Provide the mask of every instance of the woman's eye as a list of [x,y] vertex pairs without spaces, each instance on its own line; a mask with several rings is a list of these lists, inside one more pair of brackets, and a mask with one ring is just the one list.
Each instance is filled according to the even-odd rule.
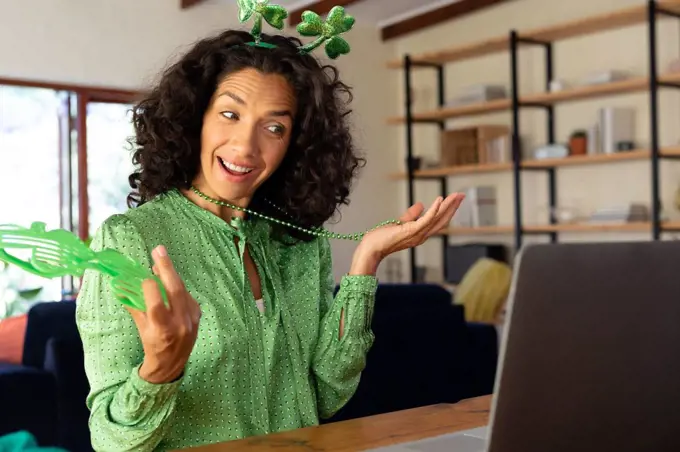
[[266,128],[271,132],[277,135],[283,135],[283,134],[285,130],[283,126],[279,125],[272,125]]
[[238,115],[236,113],[229,111],[223,111],[225,112],[221,112],[221,115],[228,119],[234,120],[238,119]]

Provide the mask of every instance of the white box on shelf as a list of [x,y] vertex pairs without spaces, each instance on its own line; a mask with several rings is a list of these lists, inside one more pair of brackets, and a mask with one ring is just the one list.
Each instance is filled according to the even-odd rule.
[[592,213],[589,220],[592,223],[608,223],[613,222],[617,223],[636,222],[645,222],[650,220],[650,214],[649,209],[646,205],[638,203],[629,203],[625,205],[601,208]]
[[635,110],[631,108],[613,107],[599,109],[599,121],[598,126],[600,142],[600,151],[606,154],[610,154],[618,152],[617,145],[621,142],[634,142],[635,128]]
[[595,72],[587,75],[583,80],[583,85],[589,86],[590,85],[594,85],[610,83],[630,78],[631,75],[627,71],[611,70],[605,70],[607,71]]
[[485,226],[493,226],[497,225],[497,213],[496,190],[495,186],[478,186],[463,190],[466,197],[452,221],[452,227],[462,227],[471,228]]
[[453,98],[446,103],[448,107],[453,107],[476,103],[486,102],[497,99],[504,99],[508,97],[506,88],[501,85],[491,85],[480,84],[469,86],[463,89]]

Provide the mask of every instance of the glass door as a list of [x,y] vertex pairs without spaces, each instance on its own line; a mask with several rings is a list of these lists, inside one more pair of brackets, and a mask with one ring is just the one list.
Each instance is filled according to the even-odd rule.
[[[62,185],[60,165],[62,157],[62,126],[69,113],[64,111],[64,93],[48,89],[0,85],[0,224],[14,224],[28,228],[33,222],[43,222],[49,230],[62,226]],[[0,262],[0,318],[11,315],[13,311],[22,310],[16,305],[34,300],[48,301],[61,299],[62,280],[56,279],[44,279],[24,272],[14,267],[6,267]],[[28,256],[17,254],[21,259]]]
[[121,213],[127,210],[127,197],[131,190],[128,179],[133,170],[131,146],[128,141],[133,136],[134,132],[131,121],[131,104],[104,102],[87,102],[87,180],[88,216],[88,235],[92,237],[103,221],[113,214]]
[[[34,222],[43,222],[48,229],[62,228],[73,232],[84,240],[88,240],[107,217],[127,210],[126,198],[130,190],[128,180],[133,168],[128,140],[134,132],[131,122],[131,107],[139,93],[124,91],[59,85],[41,84],[34,86],[27,82],[4,79],[0,84],[0,224],[14,224],[27,227]],[[0,264],[0,318],[16,313],[14,299],[44,301],[68,299],[76,296],[79,282],[70,277],[46,280]],[[25,303],[19,311],[26,308]]]

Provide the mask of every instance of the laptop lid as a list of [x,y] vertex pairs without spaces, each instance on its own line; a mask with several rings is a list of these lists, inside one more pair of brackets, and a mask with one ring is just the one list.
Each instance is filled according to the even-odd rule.
[[620,243],[529,245],[519,254],[509,302],[508,324],[504,335],[489,435],[488,452],[523,452],[680,451],[680,320],[680,242],[643,242],[639,243]]

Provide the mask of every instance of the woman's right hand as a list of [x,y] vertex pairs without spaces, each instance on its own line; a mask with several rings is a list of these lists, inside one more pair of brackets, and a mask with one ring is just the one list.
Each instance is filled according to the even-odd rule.
[[144,281],[143,288],[146,307],[146,313],[128,307],[139,332],[144,352],[144,360],[139,370],[140,377],[146,381],[156,384],[168,383],[177,380],[182,374],[195,343],[201,314],[199,305],[188,292],[176,271],[164,247],[159,245],[152,253],[155,262],[154,271],[161,281],[166,291],[169,307],[165,306],[160,290],[155,281],[151,280]]

